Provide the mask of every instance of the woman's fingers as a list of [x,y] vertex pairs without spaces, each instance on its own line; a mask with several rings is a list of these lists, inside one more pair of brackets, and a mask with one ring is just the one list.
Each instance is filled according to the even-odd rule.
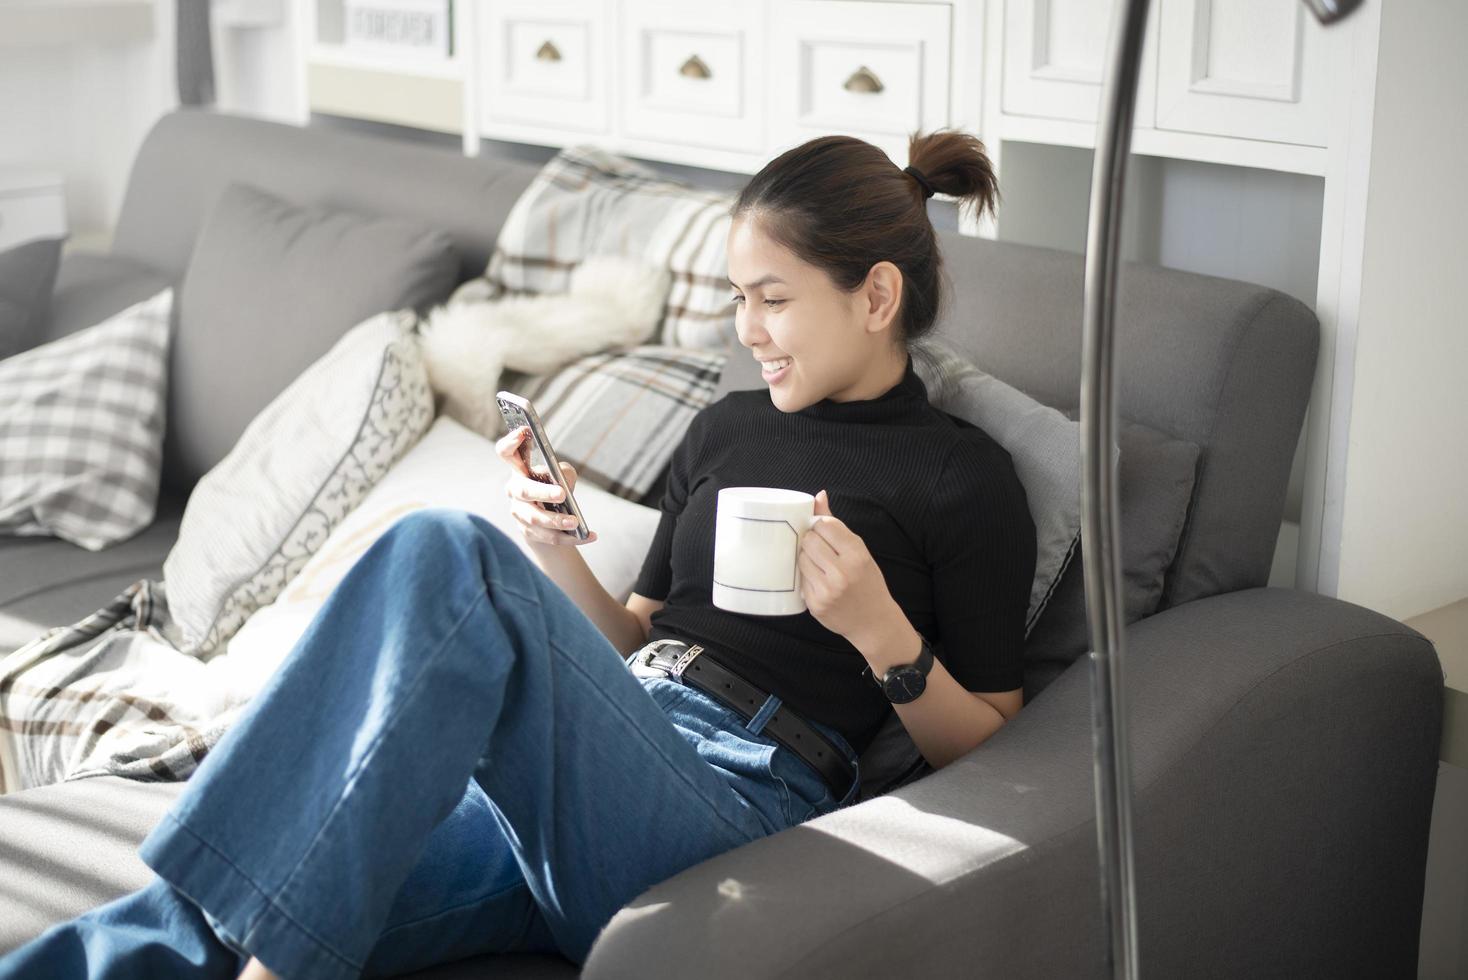
[[520,452],[521,445],[528,436],[529,431],[528,426],[520,426],[498,439],[495,444],[496,453],[507,463],[518,472],[522,474],[528,474],[527,466],[524,458]]
[[832,545],[817,532],[813,530],[802,535],[800,543],[800,551],[805,555],[818,567],[823,571],[829,570],[839,562],[839,555]]
[[507,484],[507,491],[511,498],[525,501],[558,503],[564,499],[564,493],[558,484],[544,482],[525,475],[517,475],[511,477]]

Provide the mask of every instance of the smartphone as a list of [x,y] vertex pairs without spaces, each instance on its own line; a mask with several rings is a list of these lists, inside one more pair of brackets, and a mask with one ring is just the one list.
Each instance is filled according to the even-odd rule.
[[578,540],[586,541],[591,532],[564,478],[557,458],[538,415],[528,399],[507,391],[499,391],[496,397],[498,406],[509,430],[513,431],[522,426],[528,426],[530,438],[522,443],[520,451],[531,477],[539,481],[560,486],[566,496],[562,502],[543,502],[542,506],[554,512],[573,516],[578,520],[574,532]]

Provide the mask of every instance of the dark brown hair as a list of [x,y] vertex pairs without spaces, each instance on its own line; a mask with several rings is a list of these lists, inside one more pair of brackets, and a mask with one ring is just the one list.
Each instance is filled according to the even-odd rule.
[[[875,263],[889,260],[900,270],[905,281],[896,337],[905,344],[919,339],[932,329],[940,311],[942,257],[926,205],[926,191],[916,178],[895,164],[884,150],[852,136],[831,135],[813,139],[785,152],[768,163],[746,184],[729,212],[734,219],[755,220],[763,232],[804,261],[824,271],[837,288],[849,293],[860,287]],[[960,131],[938,130],[926,135],[915,132],[909,135],[909,161],[939,193],[956,197],[960,211],[968,204],[974,218],[993,212],[999,197],[992,165],[979,138]]]

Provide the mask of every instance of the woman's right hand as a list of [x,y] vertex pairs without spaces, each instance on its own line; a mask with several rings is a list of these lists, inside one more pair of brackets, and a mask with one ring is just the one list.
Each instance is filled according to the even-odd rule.
[[[561,502],[566,495],[557,483],[539,481],[532,476],[520,448],[529,437],[529,427],[521,426],[496,441],[496,452],[513,470],[505,486],[505,493],[511,502],[510,511],[528,541],[537,544],[578,546],[596,541],[596,534],[593,530],[584,542],[574,532],[577,522],[575,517],[550,510],[544,505]],[[577,478],[575,468],[562,461],[560,467],[567,484],[574,490]]]

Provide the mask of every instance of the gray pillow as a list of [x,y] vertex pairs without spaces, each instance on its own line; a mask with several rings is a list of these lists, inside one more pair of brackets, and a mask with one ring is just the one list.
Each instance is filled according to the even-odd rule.
[[0,360],[34,347],[44,339],[50,301],[59,265],[64,237],[31,241],[0,252]]
[[[1124,623],[1130,624],[1155,612],[1160,602],[1166,573],[1175,555],[1195,483],[1201,449],[1195,443],[1173,438],[1143,425],[1122,419],[1118,436],[1120,450],[1119,471]],[[1026,641],[1025,699],[1026,703],[1091,647],[1085,603],[1083,562],[1079,545],[1076,556],[1061,578],[1052,600]],[[1070,410],[1067,415],[1078,418],[1078,410]]]
[[447,298],[457,280],[460,262],[449,236],[401,219],[376,217],[315,206],[301,208],[249,185],[233,182],[222,191],[204,221],[180,289],[178,323],[170,367],[170,390],[164,458],[168,485],[186,490],[229,452],[252,419],[302,371],[326,353],[351,327],[384,310],[424,309]]

